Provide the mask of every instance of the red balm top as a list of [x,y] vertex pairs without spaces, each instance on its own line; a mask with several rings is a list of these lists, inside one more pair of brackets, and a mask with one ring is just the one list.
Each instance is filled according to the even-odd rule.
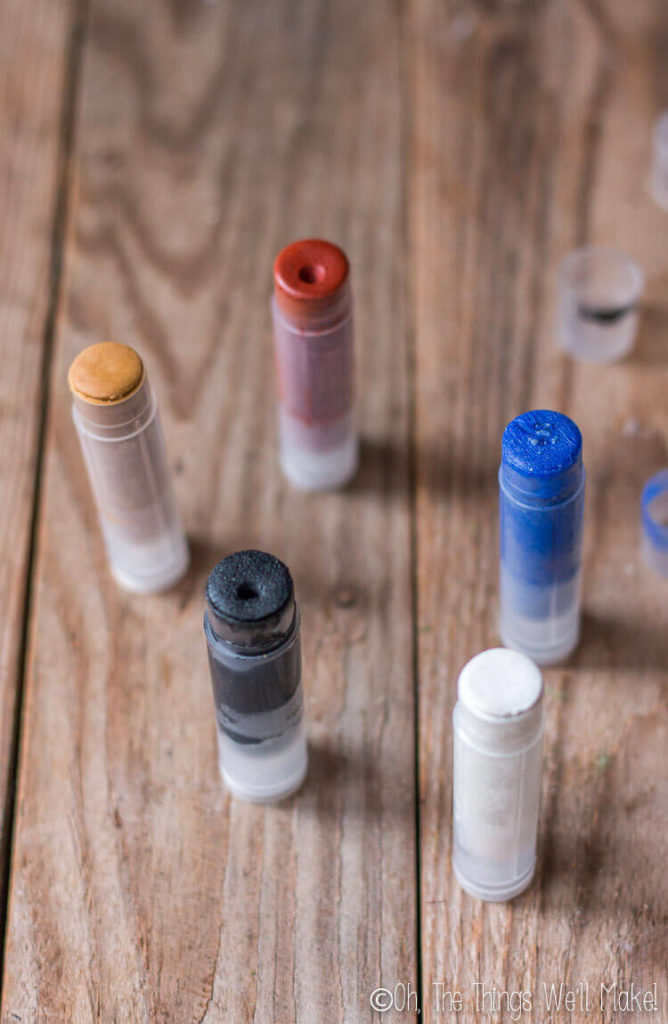
[[349,262],[343,250],[334,244],[321,239],[305,239],[290,244],[279,253],[274,264],[274,292],[278,308],[288,318],[308,319],[312,317],[319,320],[335,313],[347,296],[348,290]]

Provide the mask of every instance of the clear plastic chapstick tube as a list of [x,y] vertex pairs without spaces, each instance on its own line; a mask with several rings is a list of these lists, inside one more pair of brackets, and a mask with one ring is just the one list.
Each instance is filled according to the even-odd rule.
[[353,332],[349,266],[346,255],[338,246],[323,240],[309,239],[292,243],[279,253],[274,266],[274,292],[272,303],[275,349],[279,388],[279,415],[281,462],[284,473],[295,486],[305,490],[326,490],[343,485],[354,475],[358,462],[358,443],[353,420]]
[[453,714],[453,867],[460,885],[474,897],[490,901],[509,900],[528,887],[535,871],[537,829],[540,799],[544,718],[542,675],[537,666],[520,652],[498,648],[482,652],[469,661],[459,676],[457,701]]
[[500,632],[503,645],[523,652],[539,664],[548,665],[565,659],[577,645],[580,628],[580,584],[585,475],[582,459],[582,436],[576,424],[565,415],[549,410],[535,410],[520,415],[508,424],[502,438],[502,459],[499,474],[500,500]]
[[607,248],[586,248],[572,253],[564,260],[559,274],[558,331],[561,348],[575,359],[585,362],[602,364],[611,363],[627,355],[633,347],[638,323],[638,307],[644,285],[644,273],[638,264],[623,253]]
[[301,676],[300,619],[290,571],[279,559],[265,552],[250,550],[229,555],[213,569],[207,581],[204,625],[210,665],[218,734],[220,774],[233,795],[252,802],[267,803],[286,798],[300,786],[308,769]]
[[649,479],[643,489],[641,499],[642,549],[645,563],[659,575],[668,578],[668,470],[662,470]]
[[69,384],[74,399],[72,412],[95,498],[112,574],[122,587],[137,593],[159,592],[171,586],[183,576],[189,564],[189,552],[176,507],[156,400],[149,383],[142,360],[133,349],[120,343],[104,342],[88,347],[75,358],[69,370]]
[[655,122],[653,134],[653,151],[649,187],[651,196],[659,207],[668,212],[668,110],[664,110]]

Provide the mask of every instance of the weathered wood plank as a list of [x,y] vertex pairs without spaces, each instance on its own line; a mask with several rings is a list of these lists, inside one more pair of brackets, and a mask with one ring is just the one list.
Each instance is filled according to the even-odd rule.
[[58,191],[71,14],[71,4],[59,0],[26,5],[17,0],[6,0],[0,13],[0,120],[3,140],[0,155],[0,371],[0,649],[0,909],[4,907],[17,727],[18,692],[21,683],[25,609],[39,442],[43,418],[43,384],[48,365],[48,340],[54,231],[57,226]]
[[[403,282],[402,121],[398,14],[388,1],[210,4],[95,0],[85,55],[77,144],[78,188],[57,342],[31,662],[25,702],[16,844],[12,879],[3,1020],[349,1022],[368,1018],[370,992],[378,985],[414,977],[416,957],[412,622],[407,441],[409,399]],[[213,714],[201,623],[204,579],[216,559],[241,545],[271,549],[291,564],[303,613],[304,668],[313,762],[305,790],[284,806],[266,810],[228,801],[217,775]],[[136,344],[146,358],[159,397],[180,500],[194,545],[194,570],[175,591],[158,599],[125,597],[108,578],[85,474],[70,420],[64,375],[77,348],[106,336]],[[278,474],[274,436],[274,391],[268,299],[273,255],[291,238],[318,233],[346,246],[354,266],[364,464],[358,480],[344,493],[308,498],[290,491]]]
[[[433,982],[461,991],[465,1003],[458,1022],[491,1019],[475,1009],[474,986],[533,993],[533,1008],[521,1021],[557,1020],[546,1012],[542,984],[591,982],[592,1010],[567,1016],[574,1022],[622,1019],[598,1004],[600,983],[657,985],[662,1013],[666,1006],[667,887],[666,705],[668,613],[665,585],[641,566],[638,545],[639,492],[646,476],[668,462],[666,220],[645,194],[652,119],[668,97],[665,60],[668,19],[660,2],[598,4],[518,3],[443,4],[436,0],[414,0],[412,58],[415,123],[410,218],[415,272],[417,504],[423,1003],[426,1020],[438,1020]],[[583,429],[589,478],[585,595],[586,620],[582,646],[571,665],[547,672],[548,729],[538,881],[510,906],[481,905],[460,892],[451,871],[451,716],[458,670],[477,651],[496,644],[497,509],[496,476],[502,428],[516,413],[546,404],[573,416]],[[571,247],[591,242],[616,245],[640,260],[649,271],[648,301],[636,354],[620,366],[600,368],[571,364],[557,352],[553,328],[554,286],[557,263]],[[635,1012],[633,1020],[657,1018]]]

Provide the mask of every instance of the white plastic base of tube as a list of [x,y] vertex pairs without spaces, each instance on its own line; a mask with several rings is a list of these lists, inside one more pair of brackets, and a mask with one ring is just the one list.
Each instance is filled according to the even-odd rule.
[[[580,607],[580,573],[566,581],[545,586],[532,585],[515,579],[501,561],[499,633],[504,646],[523,653],[540,666],[554,665],[565,660],[573,653],[579,641],[581,616]],[[523,614],[531,610],[533,617]]]
[[453,858],[453,869],[459,885],[470,895],[475,898],[490,902],[504,902],[512,899],[528,888],[532,881],[535,873],[535,861],[527,871],[510,885],[500,886],[486,886],[478,884],[468,879],[459,868],[457,861]]
[[655,572],[664,578],[668,578],[668,550],[661,550],[651,544],[646,537],[643,537],[642,546],[642,551],[643,559],[646,565]]
[[316,452],[285,445],[281,449],[281,464],[284,474],[295,487],[307,491],[318,491],[335,489],[344,485],[353,477],[357,469],[359,456],[358,451],[358,442],[356,436],[351,436],[339,447],[327,452]]
[[219,731],[218,735],[220,772],[225,784],[234,796],[252,803],[275,803],[288,797],[301,787],[306,775],[308,766],[308,756],[304,726],[303,722],[287,735],[255,744],[238,744]]
[[567,659],[578,645],[580,630],[580,609],[576,607],[557,617],[541,620],[530,619],[511,614],[506,609],[502,609],[499,627],[500,636],[503,646],[520,652],[526,655],[539,665],[548,666],[557,664]]
[[171,533],[145,544],[131,544],[120,543],[105,530],[110,566],[113,577],[120,586],[130,592],[140,594],[160,593],[175,585],[183,576],[188,569],[190,557],[187,543],[181,532]]
[[323,491],[335,489],[344,485],[353,477],[358,467],[359,455],[358,439],[353,426],[352,414],[348,414],[329,426],[310,426],[279,407],[280,449],[281,466],[285,475],[294,486],[305,491]]

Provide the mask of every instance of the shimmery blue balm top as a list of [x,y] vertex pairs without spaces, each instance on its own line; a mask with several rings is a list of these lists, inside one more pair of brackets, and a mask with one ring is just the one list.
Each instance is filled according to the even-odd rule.
[[582,436],[576,424],[565,415],[551,410],[535,410],[521,414],[509,423],[503,434],[500,474],[500,633],[505,646],[521,651],[541,665],[553,664],[567,658],[577,645],[580,626],[580,578],[585,475],[582,459]]

